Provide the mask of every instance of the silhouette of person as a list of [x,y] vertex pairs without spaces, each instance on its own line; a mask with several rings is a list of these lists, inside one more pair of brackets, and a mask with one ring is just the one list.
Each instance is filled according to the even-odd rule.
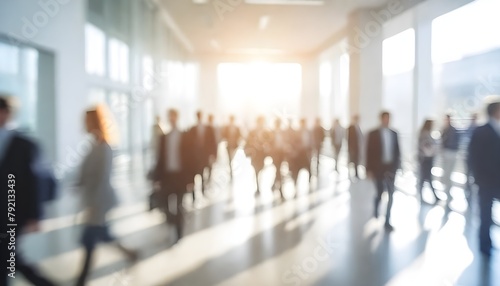
[[374,217],[378,219],[379,213],[379,206],[383,192],[387,190],[389,199],[387,205],[385,227],[389,230],[393,229],[390,223],[391,210],[393,202],[394,185],[397,170],[400,168],[400,151],[397,133],[389,127],[390,123],[390,114],[387,112],[382,112],[380,116],[381,122],[381,126],[369,133],[367,149],[367,167],[368,178],[374,179],[377,193],[374,204]]

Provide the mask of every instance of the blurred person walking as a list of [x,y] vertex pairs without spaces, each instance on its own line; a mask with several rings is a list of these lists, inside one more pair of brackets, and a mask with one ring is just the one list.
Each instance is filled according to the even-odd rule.
[[77,285],[85,285],[88,274],[92,265],[94,251],[98,243],[103,242],[114,242],[117,247],[121,251],[131,260],[137,259],[137,253],[126,248],[120,243],[110,234],[108,224],[106,218],[107,213],[117,204],[117,199],[115,191],[111,184],[111,177],[113,165],[113,153],[110,145],[114,139],[111,130],[113,130],[109,116],[103,106],[99,106],[94,109],[88,110],[85,117],[85,124],[87,132],[92,136],[92,148],[83,161],[80,172],[80,177],[77,184],[82,194],[82,200],[85,211],[85,222],[81,242],[85,249],[85,257],[82,269],[78,278]]
[[457,130],[452,124],[451,119],[451,115],[446,115],[445,120],[445,127],[442,132],[441,142],[442,144],[442,167],[443,171],[441,181],[445,187],[445,191],[447,198],[448,204],[451,200],[451,196],[450,191],[453,185],[452,176],[456,163],[457,158],[457,154],[459,147],[459,135]]
[[[39,173],[39,166],[41,154],[39,147],[35,142],[14,130],[9,129],[8,125],[14,112],[10,98],[6,96],[0,96],[0,174],[5,183],[2,187],[1,211],[0,240],[0,249],[1,260],[0,265],[2,272],[1,285],[13,285],[13,276],[18,277],[12,270],[21,272],[27,280],[35,285],[45,286],[56,285],[40,275],[36,268],[24,259],[19,243],[24,235],[40,230],[39,222],[41,218],[41,185]],[[13,265],[6,260],[11,259],[13,253],[15,268],[7,268]],[[17,243],[13,246],[7,243],[12,242],[12,236]]]
[[296,190],[295,198],[299,197],[298,196],[298,181],[299,173],[301,169],[307,169],[309,178],[308,180],[309,184],[309,190],[311,190],[311,180],[312,176],[311,171],[311,164],[312,146],[313,140],[312,133],[307,127],[307,122],[305,118],[300,120],[300,129],[296,131],[293,131],[293,134],[291,138],[289,138],[291,146],[291,152],[289,156],[289,167],[293,181],[295,182]]
[[339,172],[338,171],[339,160],[339,156],[344,140],[345,134],[345,130],[341,125],[339,119],[335,119],[331,129],[330,131],[330,135],[332,143],[334,153],[335,167],[335,171]]
[[229,118],[229,124],[223,127],[222,132],[222,139],[226,141],[226,147],[228,155],[229,162],[230,174],[231,179],[233,179],[233,172],[232,163],[234,156],[242,138],[240,128],[235,125],[235,118],[232,114]]
[[393,230],[390,220],[393,201],[393,196],[395,189],[395,179],[397,170],[400,168],[400,157],[401,157],[398,139],[398,134],[394,130],[390,129],[390,113],[386,112],[382,112],[380,116],[381,123],[380,127],[370,132],[368,136],[367,155],[367,163],[366,165],[368,178],[374,180],[376,185],[376,197],[374,203],[374,217],[378,219],[379,213],[379,207],[383,192],[387,189],[388,196],[388,200],[386,212],[385,227],[388,230]]
[[[197,120],[197,124],[190,129],[187,134],[192,145],[191,155],[194,159],[193,163],[195,175],[199,174],[201,176],[202,188],[202,194],[205,195],[206,185],[206,180],[204,174],[205,169],[210,165],[210,157],[212,154],[216,154],[216,149],[217,149],[215,136],[213,128],[209,128],[208,126],[203,123],[203,114],[200,110],[196,114]],[[193,189],[193,201],[197,200],[196,199],[195,191]]]
[[351,124],[348,128],[347,133],[348,147],[349,163],[353,164],[355,172],[355,177],[359,180],[359,175],[358,170],[361,160],[362,149],[363,143],[363,135],[359,126],[359,115],[354,115]]
[[245,154],[250,157],[252,166],[254,167],[256,180],[257,189],[255,195],[259,196],[261,192],[259,176],[264,167],[264,161],[266,157],[270,154],[271,144],[271,135],[269,131],[265,128],[265,118],[260,115],[257,119],[257,124],[255,128],[249,133],[245,147]]
[[426,120],[420,132],[418,140],[418,159],[420,168],[418,184],[418,189],[421,203],[425,203],[424,202],[422,194],[423,190],[424,182],[428,182],[431,189],[435,197],[437,203],[440,199],[436,193],[433,183],[432,169],[434,164],[434,159],[436,155],[437,151],[437,143],[435,139],[431,135],[433,124],[433,120]]
[[315,124],[312,131],[313,133],[313,150],[315,158],[316,174],[319,178],[319,173],[320,155],[322,147],[323,142],[325,137],[325,130],[321,125],[321,119],[316,117]]
[[283,201],[285,198],[283,192],[283,178],[281,170],[283,163],[285,159],[285,150],[286,136],[285,131],[281,128],[282,122],[278,117],[275,122],[275,126],[273,132],[270,134],[272,135],[271,142],[272,146],[271,155],[274,164],[276,168],[276,172],[274,186],[278,188],[280,192],[281,198]]
[[488,104],[487,110],[489,118],[488,123],[475,129],[472,136],[468,151],[468,163],[471,169],[475,182],[479,188],[479,202],[480,220],[479,235],[480,251],[487,256],[491,256],[492,242],[490,234],[490,228],[493,223],[492,216],[492,206],[494,198],[500,199],[500,100]]
[[192,181],[195,174],[197,165],[195,159],[191,154],[194,142],[191,142],[187,132],[183,132],[179,130],[177,124],[179,115],[177,110],[171,108],[167,114],[170,125],[170,131],[159,138],[159,154],[154,172],[153,181],[160,185],[158,197],[160,202],[160,206],[165,213],[167,219],[167,223],[175,227],[177,236],[176,243],[183,237],[184,224],[183,205],[183,198],[186,193],[188,185],[192,185]]
[[213,134],[213,140],[216,141],[212,144],[208,144],[211,146],[206,150],[209,154],[209,163],[207,167],[208,169],[208,180],[211,181],[212,170],[215,163],[217,159],[218,152],[218,148],[220,141],[220,135],[219,128],[215,126],[214,119],[214,115],[209,113],[208,117],[207,132]]

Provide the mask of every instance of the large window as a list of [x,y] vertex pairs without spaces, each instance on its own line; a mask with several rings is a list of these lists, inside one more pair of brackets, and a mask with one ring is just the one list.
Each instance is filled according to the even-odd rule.
[[498,31],[500,20],[497,13],[500,9],[500,0],[477,0],[471,3],[435,19],[432,24],[432,49],[434,92],[436,96],[435,104],[438,114],[451,113],[454,117],[454,123],[460,128],[467,127],[472,113],[483,113],[483,100],[485,96],[500,93],[500,67],[498,63],[500,59],[500,38]]
[[293,117],[298,116],[300,100],[302,76],[302,69],[300,64],[292,63],[223,63],[218,65],[219,101],[219,106],[225,114],[233,113],[239,116],[243,116],[245,121],[253,123],[254,119],[257,115],[264,115],[270,117]]
[[477,0],[471,3],[435,19],[432,24],[432,59],[434,64],[441,64],[462,59],[468,56],[475,55],[500,48],[500,39],[498,29],[500,26],[500,18],[497,13],[500,11],[500,1],[496,0]]
[[400,133],[401,148],[409,157],[404,159],[410,161],[413,159],[415,137],[417,133],[414,115],[416,111],[414,104],[414,76],[413,71],[415,63],[415,33],[413,29],[409,29],[388,38],[383,41],[383,97],[382,103],[384,108],[390,111],[393,115],[393,125]]
[[86,69],[87,73],[100,76],[104,76],[105,74],[105,34],[99,29],[93,25],[87,23],[85,27],[86,61]]
[[32,133],[36,131],[37,127],[37,118],[38,110],[37,106],[38,98],[38,57],[39,55],[37,50],[29,47],[20,47],[1,42],[0,43],[0,92],[8,94],[14,97],[21,107],[15,114],[13,125],[27,132]]
[[128,83],[129,79],[129,51],[128,46],[124,43],[116,39],[111,38],[109,42],[109,51],[108,49],[109,57],[109,75],[111,79],[115,81],[124,83]]

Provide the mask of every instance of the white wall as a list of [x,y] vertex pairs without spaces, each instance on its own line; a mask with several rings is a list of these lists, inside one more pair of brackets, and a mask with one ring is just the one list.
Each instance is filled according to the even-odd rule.
[[[86,102],[86,97],[84,59],[84,43],[85,1],[70,0],[46,1],[40,2],[51,4],[43,7],[36,1],[21,0],[23,1],[2,1],[0,12],[0,32],[9,36],[14,43],[18,40],[32,43],[54,53],[56,61],[56,93],[55,97],[56,103],[56,136],[55,140],[56,154],[56,162],[71,164],[74,154],[82,135],[83,112]],[[28,20],[32,24],[27,24]]]

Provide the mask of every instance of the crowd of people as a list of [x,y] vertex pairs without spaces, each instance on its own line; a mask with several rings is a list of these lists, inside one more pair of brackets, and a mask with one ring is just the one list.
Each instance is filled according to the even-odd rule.
[[[385,214],[385,228],[392,231],[390,220],[396,175],[401,166],[401,152],[398,133],[391,128],[391,116],[389,112],[380,112],[380,126],[364,135],[359,125],[360,117],[354,116],[349,127],[344,129],[339,120],[334,120],[331,130],[324,130],[320,118],[308,129],[307,119],[301,119],[297,129],[291,123],[276,119],[272,128],[267,128],[265,117],[257,117],[254,128],[247,133],[237,125],[235,117],[230,115],[227,126],[214,127],[214,116],[208,115],[206,124],[202,112],[196,113],[197,123],[186,131],[178,127],[179,112],[171,108],[168,112],[168,131],[163,125],[159,117],[153,129],[152,152],[155,158],[153,166],[148,176],[156,189],[152,195],[156,206],[165,212],[167,223],[174,227],[178,242],[182,237],[184,230],[183,198],[190,193],[194,201],[198,199],[194,190],[196,176],[201,175],[202,196],[209,187],[213,164],[217,161],[219,141],[224,141],[229,161],[228,170],[233,178],[232,162],[238,149],[243,150],[255,170],[256,186],[255,196],[261,193],[259,178],[267,157],[271,157],[276,169],[274,189],[279,190],[282,201],[286,199],[282,189],[285,176],[290,176],[297,186],[298,174],[303,169],[309,173],[309,184],[312,192],[311,177],[318,174],[321,167],[320,160],[326,137],[330,137],[333,151],[334,169],[338,171],[342,148],[346,148],[350,167],[349,175],[353,180],[360,179],[360,166],[365,165],[367,179],[373,180],[375,188],[374,217],[378,217],[383,192],[387,192],[388,198]],[[424,183],[428,183],[437,202],[446,199],[434,188],[432,170],[436,156],[441,155],[442,161],[444,192],[447,201],[451,199],[450,192],[453,182],[451,178],[457,158],[458,145],[466,138],[468,147],[466,197],[471,197],[473,183],[478,186],[481,225],[479,231],[481,252],[490,256],[492,245],[489,230],[492,223],[492,201],[500,196],[500,102],[489,103],[487,110],[489,121],[484,125],[478,127],[475,119],[465,134],[460,136],[448,115],[439,140],[433,134],[433,120],[425,120],[418,138],[418,157],[419,167],[417,188],[421,202],[425,203],[422,194]],[[93,147],[83,160],[77,185],[81,190],[84,207],[88,210],[81,241],[86,254],[77,284],[84,286],[91,267],[93,254],[97,243],[112,242],[132,261],[138,258],[136,251],[125,248],[110,234],[106,214],[117,204],[116,193],[111,184],[113,154],[111,147],[113,140],[105,107],[99,106],[86,112],[84,123],[88,132],[93,138]],[[0,97],[0,170],[5,179],[10,174],[15,174],[17,206],[16,219],[19,234],[38,230],[41,213],[42,182],[38,168],[39,150],[36,143],[17,132],[6,128],[12,114],[12,108],[7,98]],[[53,285],[22,259],[22,255],[16,251],[17,267],[34,285]],[[2,233],[8,233],[7,195],[2,202]],[[2,262],[7,261],[8,249],[2,244]],[[10,194],[10,189],[4,184],[3,189],[5,194]],[[5,271],[3,278],[8,276],[8,267],[1,267]]]

